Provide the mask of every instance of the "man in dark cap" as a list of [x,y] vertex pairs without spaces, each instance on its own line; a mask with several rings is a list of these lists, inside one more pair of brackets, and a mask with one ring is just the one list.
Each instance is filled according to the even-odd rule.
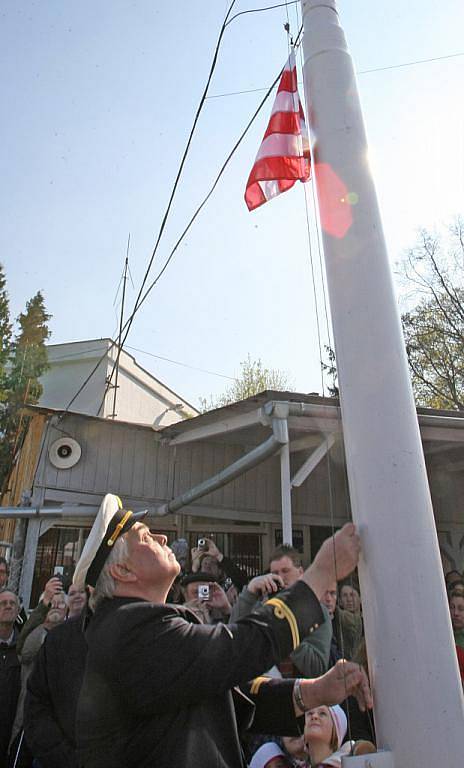
[[[91,603],[94,613],[86,633],[88,648],[86,669],[78,706],[77,733],[79,765],[85,768],[165,768],[173,766],[235,768],[245,766],[238,736],[243,720],[238,722],[231,689],[256,677],[288,654],[300,643],[300,637],[312,632],[323,620],[320,598],[333,577],[335,550],[338,575],[345,576],[355,568],[359,552],[359,541],[353,525],[347,525],[322,547],[312,565],[290,589],[284,590],[237,624],[204,625],[187,608],[165,604],[166,596],[180,568],[163,535],[153,534],[142,521],[143,513],[134,514],[121,508],[118,498],[108,494],[103,503],[75,571],[74,582],[94,586]],[[259,725],[260,693],[265,707],[273,702],[287,734],[289,719],[317,705],[339,703],[349,692],[358,695],[363,706],[372,704],[366,677],[357,665],[347,663],[314,680],[280,681],[282,686],[263,685],[259,678],[249,689],[257,704],[256,719]],[[242,708],[242,716],[250,726],[254,712]]]

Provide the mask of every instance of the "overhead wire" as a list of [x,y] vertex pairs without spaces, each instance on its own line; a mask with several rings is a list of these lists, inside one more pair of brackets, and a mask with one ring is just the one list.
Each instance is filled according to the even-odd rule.
[[282,69],[273,82],[240,136],[229,153],[219,171],[209,191],[192,216],[170,253],[163,267],[148,288],[140,302],[139,309],[164,272],[178,248],[187,233],[204,206],[211,196],[215,189],[226,168],[266,101],[269,97],[282,74]]
[[[123,347],[127,338],[133,318],[168,267],[179,246],[185,237],[197,217],[210,198],[230,161],[256,118],[270,95],[281,76],[283,70],[281,70],[261,101],[242,133],[227,156],[216,177],[209,191],[195,211],[182,233],[176,242],[165,263],[160,271],[149,286],[142,298],[139,298],[131,316],[124,327],[125,333],[121,346],[118,351],[118,355]],[[116,366],[116,361],[111,371],[103,399],[99,409],[100,410],[110,386],[113,372]]]
[[[195,220],[213,193],[229,163],[268,98],[272,92],[282,73],[281,70],[263,98],[240,136],[229,153],[219,171],[209,191],[195,211],[182,233],[176,242],[165,263],[160,271],[149,286],[140,301],[136,310],[137,312],[146,300],[148,296],[164,273],[175,254],[178,248],[193,224]],[[107,387],[98,411],[100,411],[109,387]],[[126,331],[121,347],[124,345],[128,331]]]
[[[202,209],[213,193],[228,164],[278,81],[281,75],[281,71],[269,89],[241,135],[224,162],[210,190],[196,210],[171,251],[164,265],[143,296],[140,298],[158,246],[162,232],[164,220],[140,290],[132,313],[124,327],[124,337],[121,344],[118,348],[117,356],[107,382],[103,402],[110,387],[113,374],[118,363],[120,353],[129,333],[134,316],[164,273],[182,241]],[[225,29],[234,19],[246,13],[254,13],[285,6],[286,3],[253,9],[236,14],[233,18],[229,18],[236,0],[233,0],[228,10],[220,32],[207,81],[196,115],[187,146],[182,159],[182,167],[202,108],[204,104],[215,67],[221,42]],[[178,173],[175,184],[176,186],[180,174]],[[169,209],[168,207],[165,216],[166,220]],[[171,195],[170,204],[174,196]],[[301,35],[301,28],[298,37]]]
[[[122,328],[125,333],[121,346],[118,350],[118,355],[106,384],[104,395],[97,411],[97,416],[100,412],[111,384],[111,379],[129,331],[131,324],[136,313],[140,308],[165,271],[182,241],[202,209],[213,193],[221,177],[234,154],[279,80],[282,73],[282,69],[271,85],[252,116],[241,135],[233,147],[222,166],[211,188],[192,216],[187,225],[175,244],[162,268],[142,297],[136,304],[130,316]],[[64,410],[59,418],[63,418],[94,375],[105,358],[116,345],[116,341],[112,340],[108,348],[94,366]],[[303,28],[300,28],[295,45],[297,44]]]
[[[147,267],[132,311],[122,330],[125,334],[122,344],[124,344],[139,306],[139,301],[148,277],[162,237],[187,157],[193,137],[205,100],[207,93],[216,65],[220,46],[226,25],[236,1],[232,0],[226,14],[220,31],[207,81],[198,105],[190,132],[173,185],[168,203],[164,213],[152,253]],[[66,413],[91,379],[105,358],[107,353],[105,353],[91,371],[68,404],[65,410]],[[118,363],[121,350],[119,347],[109,379],[109,383],[105,392],[105,398],[109,387],[113,374]],[[108,352],[116,346],[116,342],[113,340]],[[100,405],[97,416],[100,411]]]
[[[237,0],[233,0],[228,9],[219,35],[209,75],[195,117],[186,147],[184,151],[168,204],[160,226],[156,242],[133,309],[123,328],[125,335],[113,366],[109,379],[109,388],[112,376],[117,364],[118,357],[126,339],[136,313],[164,272],[186,233],[214,190],[217,183],[230,159],[231,154],[227,159],[210,191],[193,216],[172,250],[165,264],[160,272],[142,297],[142,295],[167,220],[182,172],[201,110],[207,98],[215,98],[226,94],[208,96],[207,93],[216,64],[220,45],[226,27],[236,18],[247,13],[259,12],[285,6],[297,4],[296,0],[286,3],[282,3],[241,12],[230,18],[231,12]],[[360,71],[359,74],[415,65],[464,55],[461,52],[445,56],[419,60],[400,64]],[[112,340],[111,344],[89,374],[67,406],[66,411],[70,408],[90,380],[109,351],[117,344]],[[235,92],[235,94],[261,91],[265,90],[261,88]],[[258,112],[270,94],[269,90],[261,103]],[[281,74],[279,74],[270,90],[274,88]],[[241,140],[241,138],[232,151],[232,155]],[[301,28],[297,37],[296,45],[301,34]],[[326,310],[326,322],[328,327],[328,316]],[[250,123],[244,133],[248,130]]]
[[157,359],[181,366],[193,370],[223,378],[232,381],[236,381],[237,379],[228,375],[216,372],[192,365],[166,357],[149,352],[129,345],[125,345],[126,349],[130,349]]
[[[201,372],[224,378],[232,381],[236,381],[236,378],[225,374],[213,371],[189,364],[182,361],[172,359],[168,357],[159,355],[142,349],[125,344],[125,348],[171,363]],[[108,350],[107,346],[96,348],[87,348],[78,352],[53,357],[53,359],[49,362],[54,363],[58,361],[65,360],[70,358],[81,357],[89,353],[101,352],[101,351],[105,350],[105,357]]]
[[[356,76],[402,68],[455,58],[464,56],[464,52],[456,52],[456,53],[407,62],[362,70],[357,70]],[[258,87],[260,88],[244,89],[232,92],[227,92],[218,94],[214,94],[207,96],[207,100],[226,97],[265,91],[265,87]]]
[[288,16],[288,5],[294,5],[299,4],[302,0],[287,0],[289,1],[269,6],[259,8],[255,9],[249,9],[238,13],[228,20],[225,26],[227,27],[233,21],[240,16],[247,14],[261,12],[274,9],[276,8],[285,7],[287,11],[287,18]]
[[232,0],[229,7],[220,31],[206,83],[196,111],[192,126],[189,135],[173,185],[167,206],[164,213],[153,250],[140,287],[133,310],[125,326],[124,337],[121,344],[118,348],[112,370],[109,376],[108,391],[114,371],[118,365],[121,349],[130,331],[134,317],[139,307],[139,303],[161,240],[178,186],[185,164],[190,148],[199,118],[202,111],[213,74],[217,63],[220,45],[226,28],[226,25],[236,1]]

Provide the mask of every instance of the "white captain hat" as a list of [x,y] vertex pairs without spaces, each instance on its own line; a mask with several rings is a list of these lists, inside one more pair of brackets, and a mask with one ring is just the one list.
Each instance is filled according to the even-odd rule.
[[114,544],[120,536],[128,532],[135,523],[141,521],[146,515],[149,510],[134,512],[124,508],[119,497],[113,494],[106,494],[102,502],[74,573],[73,583],[81,587],[88,585],[94,587]]

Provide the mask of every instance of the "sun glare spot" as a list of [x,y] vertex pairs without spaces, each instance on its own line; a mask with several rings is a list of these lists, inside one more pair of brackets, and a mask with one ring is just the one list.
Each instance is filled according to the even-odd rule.
[[329,164],[321,163],[315,165],[315,173],[321,224],[324,231],[334,237],[340,239],[344,237],[352,225],[353,220],[352,207],[358,200],[356,193],[349,193],[345,183],[339,177]]

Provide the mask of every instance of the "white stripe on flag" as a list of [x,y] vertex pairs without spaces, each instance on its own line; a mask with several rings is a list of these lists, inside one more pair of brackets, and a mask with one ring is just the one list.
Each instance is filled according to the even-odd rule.
[[292,156],[301,157],[302,153],[301,137],[293,135],[277,133],[278,134],[272,134],[264,139],[259,149],[255,162],[266,157],[290,157]]
[[[308,136],[302,113],[298,92],[296,86],[296,78],[285,76],[280,79],[280,87],[287,88],[295,84],[295,91],[283,90],[277,93],[272,110],[272,117],[280,113],[285,117],[269,121],[266,133],[280,128],[282,132],[269,134],[262,141],[246,186],[245,201],[249,210],[253,210],[274,197],[291,188],[296,180],[306,181],[309,175],[309,147]],[[287,72],[295,70],[293,49],[285,68]],[[266,175],[275,178],[257,181],[256,177]],[[298,130],[298,135],[288,132]],[[286,116],[294,114],[296,119]],[[306,156],[303,161],[303,151]]]
[[258,183],[267,201],[279,195],[280,193],[279,185],[277,181],[260,181]]
[[272,115],[278,112],[294,112],[298,113],[299,109],[299,101],[297,92],[293,93],[285,91],[282,91],[277,94],[272,110],[271,115]]

